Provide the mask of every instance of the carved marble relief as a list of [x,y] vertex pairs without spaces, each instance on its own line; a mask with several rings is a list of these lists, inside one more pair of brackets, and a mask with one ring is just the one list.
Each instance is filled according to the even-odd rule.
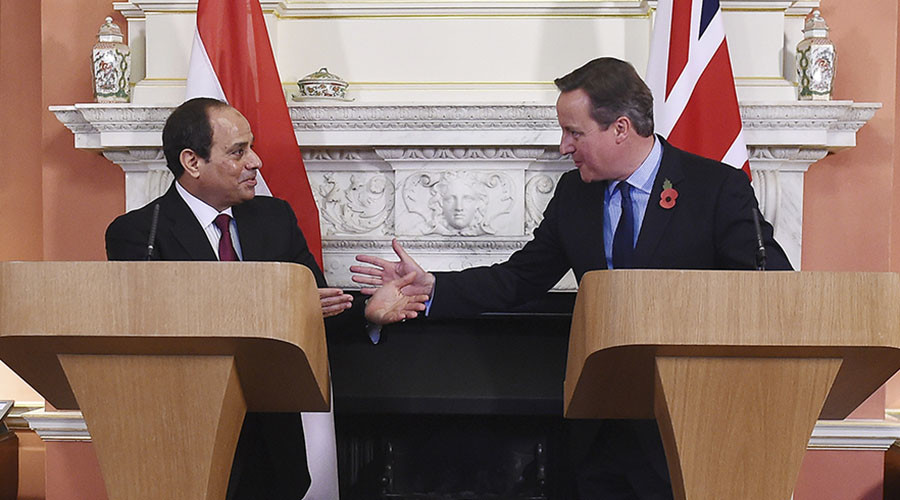
[[508,222],[515,199],[514,182],[510,175],[502,172],[452,171],[416,173],[407,176],[403,182],[401,196],[405,217],[397,218],[398,233],[407,236],[477,236],[494,235],[512,232]]
[[530,235],[543,219],[543,213],[555,191],[557,183],[563,172],[548,172],[536,172],[528,174],[525,186],[525,233]]
[[389,236],[393,234],[393,218],[394,186],[391,176],[378,172],[310,172],[309,176],[316,201],[319,208],[322,236],[360,235]]

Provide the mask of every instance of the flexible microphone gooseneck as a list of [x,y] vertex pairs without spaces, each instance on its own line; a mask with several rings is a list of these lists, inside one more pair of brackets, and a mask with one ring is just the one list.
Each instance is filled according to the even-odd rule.
[[759,270],[764,271],[766,267],[766,252],[761,229],[760,218],[760,214],[758,208],[753,208],[752,210],[754,226],[755,228],[757,241],[756,258],[756,269]]
[[154,206],[150,229],[149,234],[149,238],[145,260],[149,261],[152,260],[152,255],[154,248],[155,239],[156,235],[160,208],[159,204],[154,205]]

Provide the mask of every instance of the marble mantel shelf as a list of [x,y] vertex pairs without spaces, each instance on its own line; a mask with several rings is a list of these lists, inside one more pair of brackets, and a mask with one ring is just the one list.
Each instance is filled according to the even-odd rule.
[[[376,104],[372,103],[291,103],[290,114],[320,211],[326,275],[332,285],[353,288],[347,269],[358,252],[390,256],[388,241],[395,235],[406,243],[425,267],[436,270],[455,269],[501,261],[527,241],[537,224],[561,174],[573,168],[571,161],[557,152],[560,133],[553,104]],[[848,101],[744,102],[741,107],[754,187],[762,209],[795,268],[801,268],[803,176],[810,165],[828,154],[856,145],[856,133],[874,114],[881,104]],[[126,210],[141,207],[162,193],[171,182],[161,149],[161,129],[174,106],[84,103],[49,108],[75,135],[75,148],[96,150],[126,171]],[[461,189],[473,205],[464,216],[453,216],[442,199],[448,191]],[[574,282],[570,277],[557,288],[574,291]]]
[[[387,104],[371,105],[335,103],[292,104],[289,109],[300,146],[327,147],[347,146],[512,145],[535,145],[556,147],[560,135],[554,106],[549,104],[447,105],[438,104],[394,105]],[[794,146],[831,152],[855,145],[855,134],[874,114],[881,104],[846,101],[811,102],[798,101],[776,103],[754,102],[740,105],[747,147]],[[50,110],[75,134],[76,148],[107,150],[160,147],[162,125],[175,106],[83,103],[65,106],[51,106]]]

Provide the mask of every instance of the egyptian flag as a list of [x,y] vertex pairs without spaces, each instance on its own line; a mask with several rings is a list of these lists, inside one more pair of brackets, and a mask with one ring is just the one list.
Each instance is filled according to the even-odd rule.
[[[197,15],[197,30],[194,38],[187,81],[186,100],[195,97],[213,97],[227,102],[242,113],[249,121],[255,140],[253,147],[262,160],[256,191],[258,195],[273,195],[289,202],[298,218],[299,224],[311,251],[322,267],[321,240],[318,212],[293,130],[261,7],[258,0],[199,0]],[[333,413],[303,413],[302,417],[311,485],[304,499],[314,500],[339,498]]]

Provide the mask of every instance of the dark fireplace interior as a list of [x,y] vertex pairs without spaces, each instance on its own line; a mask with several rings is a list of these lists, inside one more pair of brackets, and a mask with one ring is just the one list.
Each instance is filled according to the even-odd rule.
[[367,338],[329,338],[342,499],[572,499],[571,480],[580,442],[578,428],[586,424],[562,419],[562,392],[569,330],[574,294],[551,293],[544,299],[516,311],[458,320],[415,320],[385,328],[379,345],[372,345]]

